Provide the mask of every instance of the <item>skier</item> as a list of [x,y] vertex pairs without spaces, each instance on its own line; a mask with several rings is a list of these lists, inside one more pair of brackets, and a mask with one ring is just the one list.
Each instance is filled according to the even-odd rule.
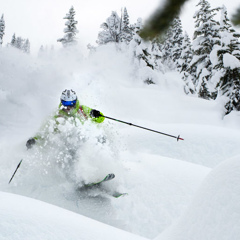
[[[75,91],[65,89],[62,93],[60,98],[61,102],[60,102],[58,111],[54,118],[56,122],[56,124],[58,124],[57,119],[60,117],[67,119],[67,118],[71,117],[79,119],[82,124],[87,120],[90,118],[93,122],[97,123],[101,123],[103,122],[105,118],[101,112],[95,109],[93,109],[83,105],[80,105],[80,103],[75,92]],[[40,136],[36,136],[36,137],[31,138],[27,141],[26,145],[28,149],[32,148],[35,144],[39,137]]]

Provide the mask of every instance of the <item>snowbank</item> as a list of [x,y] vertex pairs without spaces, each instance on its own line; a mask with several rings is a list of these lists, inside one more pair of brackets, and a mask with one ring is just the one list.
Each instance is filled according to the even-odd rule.
[[5,239],[24,240],[28,239],[35,240],[64,240],[68,239],[75,240],[94,240],[92,239],[104,240],[113,239],[120,240],[124,239],[128,240],[142,240],[146,239],[109,226],[72,212],[63,209],[40,201],[8,193],[0,192],[0,239]]
[[221,164],[212,171],[206,179],[196,195],[191,205],[185,213],[176,224],[155,239],[157,240],[183,240],[187,239],[198,240],[208,239],[215,240],[238,240],[240,236],[240,184],[239,186],[240,178],[240,156],[236,156],[235,158],[228,160]]

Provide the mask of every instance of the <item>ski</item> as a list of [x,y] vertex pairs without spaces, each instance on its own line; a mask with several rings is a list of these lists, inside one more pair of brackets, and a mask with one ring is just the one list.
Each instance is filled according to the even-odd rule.
[[89,183],[90,184],[85,184],[84,187],[89,187],[98,186],[102,183],[113,179],[115,178],[115,174],[111,173],[109,174],[103,179],[97,182]]
[[115,174],[111,173],[109,174],[107,174],[102,180],[95,182],[90,183],[88,184],[84,184],[84,186],[80,189],[85,189],[85,190],[89,189],[93,189],[92,190],[97,188],[98,189],[103,193],[101,194],[112,197],[117,198],[124,196],[128,195],[126,194],[128,193],[122,193],[115,191],[116,192],[112,192],[102,188],[101,184],[104,182],[109,181],[115,178]]

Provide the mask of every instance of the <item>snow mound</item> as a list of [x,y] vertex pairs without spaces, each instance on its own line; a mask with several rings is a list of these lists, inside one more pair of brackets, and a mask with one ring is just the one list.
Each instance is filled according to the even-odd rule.
[[134,235],[91,219],[55,206],[42,202],[38,200],[34,200],[29,198],[8,193],[0,192],[0,213],[1,217],[0,222],[0,239],[12,239],[19,240],[23,239],[42,240],[55,240],[53,239],[62,240],[70,239],[73,240],[90,240],[94,239],[103,240],[112,239],[113,235],[115,240],[121,239],[144,240],[145,238],[136,236]]
[[156,240],[181,240],[185,239],[198,240],[206,239],[217,240],[238,240],[240,235],[240,187],[239,183],[240,179],[240,162],[239,160],[240,156],[236,156],[236,157],[226,161],[214,169],[208,176],[199,190],[191,205],[185,213],[176,224],[164,232],[163,234],[156,238]]

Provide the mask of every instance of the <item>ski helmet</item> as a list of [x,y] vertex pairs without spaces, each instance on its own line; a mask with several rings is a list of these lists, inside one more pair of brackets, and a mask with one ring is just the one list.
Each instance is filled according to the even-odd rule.
[[67,90],[67,89],[63,91],[61,96],[60,99],[63,106],[75,106],[77,101],[77,96],[75,92],[76,91],[71,90]]

